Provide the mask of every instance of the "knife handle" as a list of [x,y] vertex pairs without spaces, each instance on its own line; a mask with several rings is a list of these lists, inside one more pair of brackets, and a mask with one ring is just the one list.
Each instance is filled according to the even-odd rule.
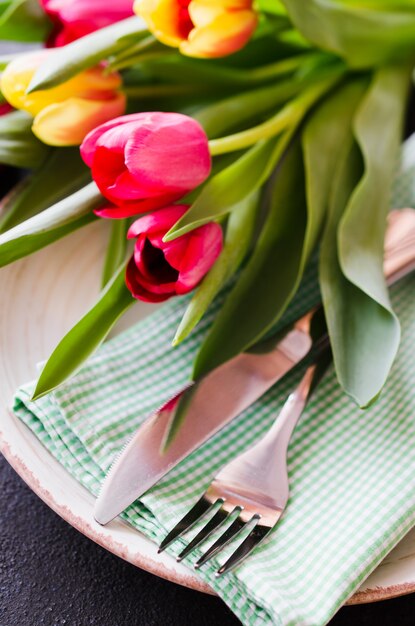
[[391,211],[388,218],[388,225],[386,233],[385,242],[384,271],[387,283],[390,286],[400,279],[407,275],[415,269],[415,210],[408,208],[404,209]]

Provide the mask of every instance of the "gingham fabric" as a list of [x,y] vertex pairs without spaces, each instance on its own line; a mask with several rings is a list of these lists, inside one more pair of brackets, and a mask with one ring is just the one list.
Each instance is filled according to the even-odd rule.
[[[289,448],[289,472],[291,495],[285,515],[266,541],[233,573],[217,579],[213,575],[224,555],[201,569],[199,575],[212,586],[245,625],[318,626],[325,624],[384,557],[415,523],[415,324],[414,275],[393,288],[392,300],[402,325],[402,345],[386,387],[377,403],[366,411],[360,411],[340,389],[332,369],[328,372],[312,399],[296,429]],[[67,470],[91,492],[97,494],[106,471],[120,448],[146,416],[189,379],[193,357],[213,318],[212,310],[190,338],[174,350],[169,345],[186,305],[186,298],[171,301],[149,318],[104,345],[89,361],[79,374],[53,393],[33,403],[30,399],[33,382],[17,391],[14,408],[16,414],[34,433]],[[289,375],[215,437],[184,461],[124,513],[124,518],[136,528],[158,542],[198,499],[220,467],[256,441],[270,426],[288,394],[298,382],[301,371]],[[415,138],[406,142],[394,192],[393,206],[415,206]],[[315,271],[311,267],[300,291],[281,324],[302,314],[319,299]],[[179,541],[171,549],[175,555],[184,543]]]

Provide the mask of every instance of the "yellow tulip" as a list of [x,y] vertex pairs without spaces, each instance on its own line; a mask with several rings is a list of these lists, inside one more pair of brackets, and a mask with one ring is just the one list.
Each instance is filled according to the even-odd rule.
[[164,44],[178,48],[185,55],[196,57],[222,57],[237,51],[247,43],[257,26],[258,18],[252,6],[254,0],[189,0],[135,0],[134,11],[144,19],[150,31]]
[[120,76],[116,73],[106,74],[103,67],[97,67],[83,72],[56,87],[27,94],[26,91],[35,72],[52,50],[42,50],[18,56],[8,65],[0,77],[0,89],[5,98],[13,107],[26,111],[34,117],[32,129],[35,135],[46,144],[57,146],[79,145],[89,131],[102,123],[120,115],[125,111],[125,96],[117,91],[121,84]]

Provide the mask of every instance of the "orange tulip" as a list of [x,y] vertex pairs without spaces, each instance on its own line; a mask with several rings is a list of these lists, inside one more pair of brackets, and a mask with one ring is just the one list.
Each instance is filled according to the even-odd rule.
[[253,7],[253,0],[135,0],[134,11],[145,20],[150,31],[164,44],[178,48],[185,55],[196,57],[222,57],[237,51],[247,43],[256,28],[258,19]]
[[42,50],[19,56],[10,63],[1,75],[0,88],[5,98],[14,108],[26,111],[34,117],[32,129],[35,135],[46,144],[57,146],[79,145],[87,134],[98,125],[122,114],[125,109],[125,96],[117,91],[121,84],[120,76],[116,73],[105,74],[104,68],[98,66],[77,75],[56,87],[27,94],[26,91],[35,72],[49,54],[53,54],[52,50]]

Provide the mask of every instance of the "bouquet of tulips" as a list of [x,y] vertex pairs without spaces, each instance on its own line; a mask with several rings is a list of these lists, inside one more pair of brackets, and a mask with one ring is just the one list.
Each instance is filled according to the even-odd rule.
[[196,377],[249,348],[270,333],[296,293],[311,258],[317,258],[320,290],[338,378],[345,391],[362,407],[373,401],[383,386],[399,345],[399,323],[391,307],[383,274],[383,244],[390,189],[415,60],[415,0],[184,0],[120,0],[108,6],[93,0],[1,0],[0,39],[38,43],[27,51],[1,56],[0,163],[24,169],[22,180],[2,202],[0,218],[0,265],[6,265],[100,218],[108,221],[110,232],[99,301],[60,342],[42,371],[34,396],[49,392],[79,368],[103,340],[119,316],[137,300],[157,302],[192,292],[174,340],[175,346],[187,338],[221,290],[225,289],[224,300],[196,357],[193,373]]

